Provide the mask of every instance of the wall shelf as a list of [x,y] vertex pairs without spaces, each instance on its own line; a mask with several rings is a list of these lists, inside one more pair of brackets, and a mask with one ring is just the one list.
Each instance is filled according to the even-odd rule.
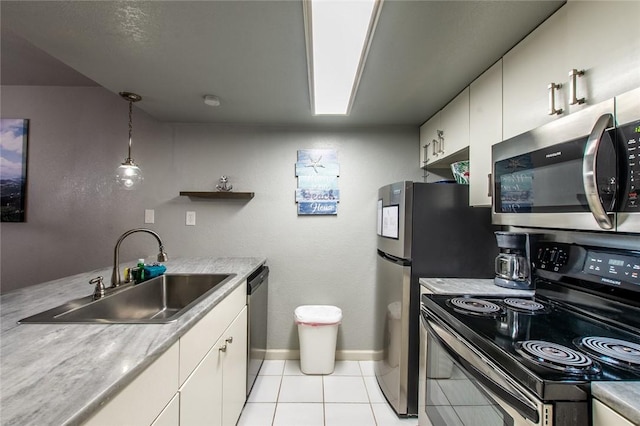
[[180,196],[186,196],[195,198],[218,199],[241,199],[248,200],[254,198],[254,192],[239,192],[205,191],[201,192],[195,191],[180,191]]

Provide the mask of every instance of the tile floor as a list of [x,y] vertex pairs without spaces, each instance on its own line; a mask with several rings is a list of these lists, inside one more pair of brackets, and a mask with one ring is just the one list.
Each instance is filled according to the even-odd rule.
[[398,418],[386,401],[378,386],[373,370],[373,361],[336,361],[334,374],[322,376],[303,375],[298,360],[266,360],[263,365],[239,420],[238,426],[394,426],[417,426],[418,422],[417,418],[402,419]]

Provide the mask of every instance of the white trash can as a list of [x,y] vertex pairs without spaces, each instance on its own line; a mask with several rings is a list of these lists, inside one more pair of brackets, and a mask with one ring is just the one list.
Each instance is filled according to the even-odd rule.
[[300,348],[300,359],[301,371],[305,374],[330,374],[334,371],[335,361],[335,353],[338,328],[342,319],[342,312],[340,308],[334,306],[318,305],[305,305],[295,308],[294,316],[298,329]]

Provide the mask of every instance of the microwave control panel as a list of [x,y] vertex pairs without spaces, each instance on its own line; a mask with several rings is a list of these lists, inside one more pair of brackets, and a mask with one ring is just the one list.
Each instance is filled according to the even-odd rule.
[[628,158],[628,170],[627,193],[621,210],[627,212],[640,212],[640,201],[638,196],[639,192],[638,184],[640,181],[640,120],[639,120],[620,127],[623,142],[626,146],[626,154]]

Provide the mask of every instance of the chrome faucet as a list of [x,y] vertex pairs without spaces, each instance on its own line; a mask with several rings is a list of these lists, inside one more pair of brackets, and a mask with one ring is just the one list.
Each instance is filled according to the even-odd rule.
[[117,287],[122,284],[121,279],[119,268],[119,249],[122,242],[125,238],[134,233],[140,232],[149,233],[155,237],[159,245],[159,252],[157,256],[157,262],[165,262],[169,259],[166,253],[165,253],[162,241],[159,235],[155,232],[149,229],[143,228],[130,229],[132,230],[127,231],[120,236],[115,246],[114,253],[114,262],[112,275],[111,282],[113,287]]

